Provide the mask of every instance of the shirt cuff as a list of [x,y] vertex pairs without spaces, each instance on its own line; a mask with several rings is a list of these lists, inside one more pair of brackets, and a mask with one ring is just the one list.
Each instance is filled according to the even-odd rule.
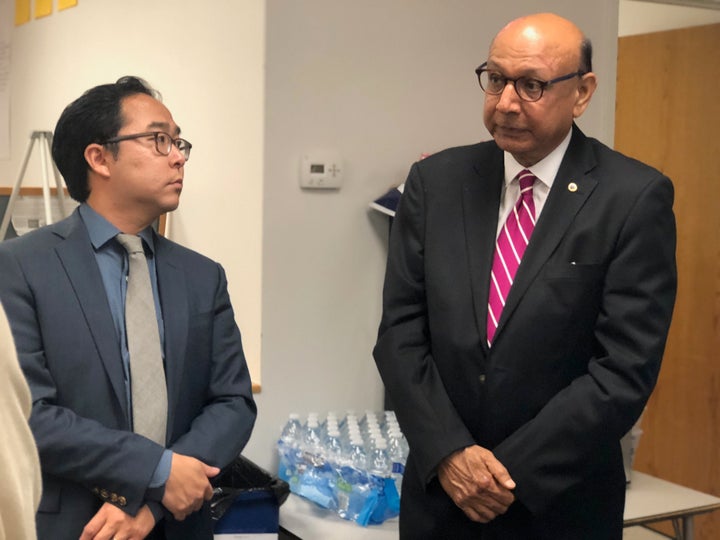
[[164,495],[165,486],[170,474],[172,459],[172,450],[165,449],[151,479],[150,483],[146,492],[147,499],[161,502]]

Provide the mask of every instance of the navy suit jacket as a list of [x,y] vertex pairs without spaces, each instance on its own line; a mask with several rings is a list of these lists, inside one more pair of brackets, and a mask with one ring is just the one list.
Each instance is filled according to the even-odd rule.
[[[43,493],[37,517],[39,539],[77,539],[85,525],[104,502],[111,502],[134,516],[145,501],[146,490],[164,448],[131,432],[119,343],[101,277],[85,225],[77,212],[61,222],[0,244],[0,297],[8,314],[23,370],[31,388],[33,407],[30,424],[38,446],[43,474]],[[156,234],[156,269],[165,330],[165,367],[168,392],[167,448],[176,453],[190,455],[212,466],[225,467],[240,453],[250,436],[256,415],[249,374],[228,294],[225,273],[219,264]],[[213,538],[207,507],[179,523],[166,510],[162,525],[168,539]]]
[[[574,127],[571,141],[515,278],[491,349],[486,342],[487,301],[504,173],[503,153],[493,141],[443,151],[413,165],[392,228],[384,293],[383,315],[374,357],[411,448],[403,487],[400,523],[402,538],[611,539],[620,537],[625,486],[619,440],[640,416],[658,376],[676,291],[675,232],[672,183],[658,171],[611,150]],[[439,462],[454,451],[476,443],[493,451],[516,482],[516,499],[507,514],[485,526],[473,523],[446,496],[434,475]]]

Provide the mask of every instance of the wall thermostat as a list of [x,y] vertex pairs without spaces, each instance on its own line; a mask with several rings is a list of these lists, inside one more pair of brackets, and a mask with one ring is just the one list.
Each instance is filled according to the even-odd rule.
[[301,156],[300,171],[300,187],[304,189],[338,189],[342,186],[343,172],[342,163],[339,157],[333,153],[309,153]]

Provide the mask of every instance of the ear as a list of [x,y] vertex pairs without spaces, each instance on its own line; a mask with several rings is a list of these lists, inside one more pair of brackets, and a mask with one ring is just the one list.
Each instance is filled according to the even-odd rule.
[[590,72],[582,76],[578,86],[576,102],[573,107],[573,113],[575,119],[582,115],[589,104],[592,96],[597,86],[597,79],[594,73]]
[[106,178],[110,176],[110,171],[108,165],[108,150],[102,145],[95,143],[91,143],[85,148],[84,155],[86,161],[92,173],[93,173]]

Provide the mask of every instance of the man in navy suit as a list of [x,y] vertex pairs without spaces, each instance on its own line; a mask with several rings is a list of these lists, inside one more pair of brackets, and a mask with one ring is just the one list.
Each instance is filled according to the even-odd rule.
[[[620,440],[637,420],[657,380],[676,293],[675,236],[672,183],[664,175],[585,136],[573,122],[586,110],[596,86],[590,43],[573,23],[553,14],[536,14],[512,21],[493,39],[486,62],[476,70],[485,95],[484,122],[494,141],[442,151],[412,165],[393,225],[384,289],[383,314],[374,356],[410,448],[402,492],[400,531],[403,539],[618,540],[622,537],[625,485]],[[518,174],[527,168],[536,177],[532,190],[535,224],[501,312],[489,315],[491,276],[498,235],[520,196]]]
[[[237,456],[250,437],[256,414],[248,370],[228,293],[225,273],[220,265],[155,233],[152,225],[159,216],[178,207],[191,146],[156,92],[140,79],[127,76],[116,83],[91,88],[64,110],[56,126],[52,154],[73,198],[82,204],[69,218],[0,245],[0,295],[12,327],[21,365],[32,392],[33,407],[30,422],[41,460],[44,490],[36,518],[39,539],[212,539],[213,533],[207,500],[213,495],[210,479]],[[124,305],[128,264],[126,253],[115,237],[119,232],[141,237],[148,264],[156,310],[167,394],[167,425],[164,445],[132,431],[131,366],[125,335]]]

